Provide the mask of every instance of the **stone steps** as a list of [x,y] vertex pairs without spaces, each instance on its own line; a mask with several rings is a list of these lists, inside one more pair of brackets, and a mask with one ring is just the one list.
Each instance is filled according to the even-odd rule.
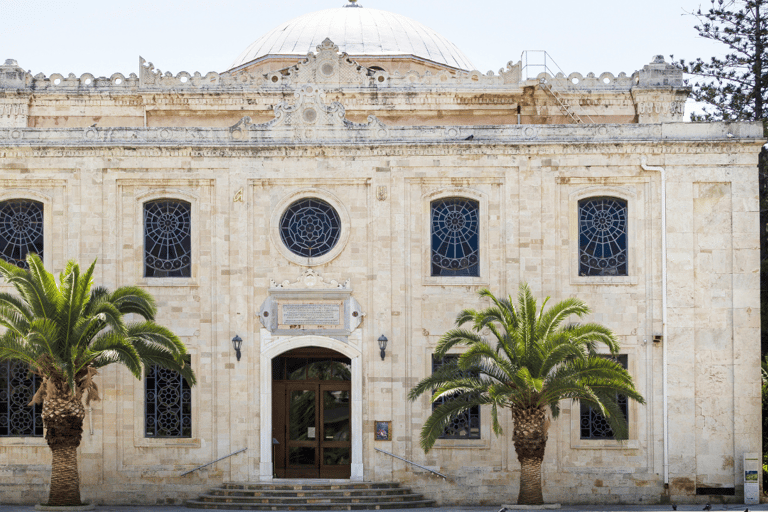
[[293,480],[264,483],[225,483],[219,487],[201,495],[197,499],[186,502],[187,508],[243,510],[372,510],[414,508],[434,506],[435,502],[394,483],[330,481],[326,482],[298,481]]

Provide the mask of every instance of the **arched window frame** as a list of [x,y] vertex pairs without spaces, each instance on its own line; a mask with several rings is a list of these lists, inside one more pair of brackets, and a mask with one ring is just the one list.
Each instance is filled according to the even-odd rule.
[[[454,285],[458,286],[475,285],[489,285],[489,259],[490,251],[488,245],[489,220],[488,215],[488,196],[484,193],[477,190],[464,187],[451,187],[433,191],[422,196],[422,251],[423,284],[428,285]],[[457,198],[470,200],[478,203],[478,231],[479,271],[477,276],[433,276],[431,260],[432,252],[432,204],[436,201],[451,198]]]
[[[334,194],[326,190],[315,188],[307,188],[292,192],[281,199],[273,210],[270,220],[270,234],[271,242],[286,259],[298,265],[309,267],[326,264],[340,255],[346,247],[350,234],[351,222],[349,213],[343,202]],[[280,223],[283,215],[289,207],[299,200],[312,198],[319,199],[329,204],[337,213],[339,217],[341,230],[338,241],[332,249],[325,254],[315,257],[305,257],[295,254],[285,245],[280,234]]]
[[[169,188],[157,188],[146,193],[136,196],[134,200],[134,220],[132,225],[135,243],[133,249],[133,256],[127,256],[133,260],[131,274],[124,276],[128,281],[135,284],[138,278],[138,284],[153,286],[196,286],[198,277],[200,256],[200,239],[199,235],[200,227],[199,197],[181,189]],[[187,277],[145,277],[144,253],[145,247],[144,204],[160,200],[169,200],[187,202],[190,206],[191,238],[191,275]],[[118,216],[122,215],[118,211]]]
[[[25,189],[9,189],[0,194],[0,202],[11,201],[34,201],[42,204],[43,210],[43,263],[46,268],[51,268],[53,261],[53,247],[51,241],[53,231],[52,218],[52,199],[49,195],[42,194],[37,191]],[[66,236],[67,228],[63,227],[64,234]]]
[[[569,208],[569,258],[570,278],[571,284],[638,284],[638,268],[637,255],[642,249],[637,246],[642,238],[639,230],[642,225],[638,220],[638,215],[642,215],[641,198],[635,188],[612,186],[596,186],[583,188],[571,193],[568,198]],[[593,198],[603,198],[605,197],[616,198],[626,202],[627,206],[627,275],[617,276],[580,276],[580,227],[579,223],[580,215],[579,205],[581,201]]]

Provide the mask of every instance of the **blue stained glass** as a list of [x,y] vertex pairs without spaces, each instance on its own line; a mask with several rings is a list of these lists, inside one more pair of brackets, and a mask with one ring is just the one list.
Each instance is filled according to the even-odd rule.
[[579,275],[586,276],[628,276],[627,223],[627,202],[621,199],[606,197],[599,197],[586,199],[579,202]]
[[146,203],[144,207],[144,215],[145,243],[144,251],[145,277],[191,277],[191,206],[187,202],[165,199]]
[[308,258],[321,256],[331,251],[339,241],[341,233],[341,224],[339,215],[333,207],[325,201],[315,198],[307,198],[294,202],[285,212],[280,219],[280,233],[282,241],[290,251],[297,255]]
[[28,253],[34,253],[43,259],[43,231],[44,227],[43,204],[36,201],[19,199],[0,202],[0,256],[7,262],[22,268],[27,269],[26,257]]
[[479,276],[479,204],[475,201],[462,198],[450,198],[432,202],[431,210],[431,276]]

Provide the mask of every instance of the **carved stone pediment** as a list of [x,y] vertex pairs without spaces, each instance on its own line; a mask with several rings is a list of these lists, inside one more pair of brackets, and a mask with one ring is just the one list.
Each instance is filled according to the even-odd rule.
[[327,88],[335,86],[367,86],[377,81],[382,82],[386,80],[385,74],[371,72],[366,68],[348,58],[347,53],[339,53],[339,47],[327,38],[317,48],[317,54],[310,52],[305,60],[285,70],[266,74],[267,84],[276,83],[284,84],[287,82],[292,85],[311,83],[321,85]]
[[370,139],[384,139],[388,137],[388,127],[374,116],[368,116],[368,123],[355,123],[346,119],[344,107],[338,101],[327,104],[323,101],[321,89],[315,85],[307,84],[299,87],[293,95],[296,99],[293,104],[283,101],[274,107],[275,118],[271,121],[261,124],[251,124],[248,116],[229,129],[234,140],[262,139],[325,140],[356,141]]
[[318,334],[341,337],[350,335],[360,324],[364,315],[359,304],[352,296],[352,287],[349,279],[341,283],[332,279],[327,280],[313,269],[306,269],[296,281],[285,280],[279,283],[271,279],[268,298],[261,305],[259,319],[264,328],[276,335],[297,335]]
[[342,283],[332,279],[328,281],[313,269],[306,269],[297,280],[293,281],[285,280],[279,283],[271,279],[270,282],[270,289],[280,289],[284,290],[297,289],[314,289],[318,290],[325,289],[338,289],[351,290],[350,280],[348,279]]

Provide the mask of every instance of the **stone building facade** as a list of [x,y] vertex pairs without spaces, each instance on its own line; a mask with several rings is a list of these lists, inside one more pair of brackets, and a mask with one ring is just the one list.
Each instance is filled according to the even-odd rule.
[[[170,326],[187,344],[200,383],[189,391],[170,376],[152,372],[141,382],[122,369],[108,368],[99,376],[104,400],[89,407],[80,455],[83,497],[105,503],[165,502],[189,498],[222,481],[254,481],[293,476],[404,482],[443,504],[514,502],[519,468],[511,440],[511,415],[501,417],[507,435],[494,437],[486,409],[464,418],[426,455],[418,446],[419,429],[432,409],[426,397],[410,404],[407,391],[433,369],[433,349],[462,307],[483,307],[476,291],[486,286],[497,294],[513,293],[524,280],[539,298],[582,297],[594,310],[591,319],[609,326],[620,339],[622,358],[648,404],[628,404],[629,441],[616,442],[597,417],[568,402],[551,430],[543,470],[545,500],[574,503],[700,501],[713,491],[743,497],[742,455],[761,452],[759,345],[759,257],[757,159],[763,132],[756,123],[685,124],[681,118],[688,91],[680,71],[659,57],[632,75],[529,74],[518,61],[495,74],[473,71],[459,53],[453,61],[435,50],[428,28],[409,27],[410,48],[378,52],[328,34],[296,54],[249,52],[224,73],[164,73],[141,59],[138,75],[31,75],[9,59],[0,70],[0,228],[24,233],[4,235],[5,259],[14,251],[41,251],[47,267],[58,272],[70,258],[86,264],[98,258],[95,281],[109,287],[138,283],[158,299],[160,323]],[[46,494],[50,455],[39,430],[26,428],[9,404],[0,443],[0,487],[4,503],[42,500]],[[364,12],[380,25],[394,26],[402,17],[356,6],[331,10],[342,24]],[[298,434],[291,404],[309,396],[319,411]],[[383,453],[380,449],[443,473],[447,481]],[[4,390],[22,387],[6,365]],[[167,407],[159,396],[172,392],[181,407]],[[310,373],[320,365],[331,372],[316,383]],[[183,476],[186,471],[236,452],[219,462]],[[396,30],[386,44],[404,43]],[[231,341],[243,339],[238,357]],[[383,356],[377,339],[389,339]]]

